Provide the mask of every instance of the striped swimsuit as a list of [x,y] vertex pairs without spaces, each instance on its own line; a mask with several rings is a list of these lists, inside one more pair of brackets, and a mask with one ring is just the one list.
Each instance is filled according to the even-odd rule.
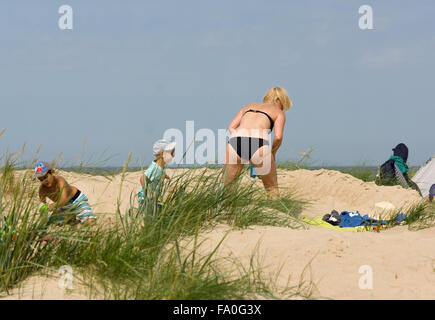
[[58,214],[67,213],[73,213],[76,215],[76,219],[82,223],[89,219],[97,219],[93,212],[89,204],[89,200],[79,189],[69,202],[69,203],[58,210]]

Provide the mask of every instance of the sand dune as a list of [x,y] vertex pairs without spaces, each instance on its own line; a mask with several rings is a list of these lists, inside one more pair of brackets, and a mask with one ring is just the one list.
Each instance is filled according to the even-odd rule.
[[[380,233],[368,232],[355,233],[351,232],[342,232],[311,226],[308,230],[296,230],[274,227],[257,227],[239,231],[232,231],[225,240],[220,251],[220,256],[238,257],[247,266],[253,252],[256,252],[262,262],[261,266],[273,276],[279,271],[279,284],[284,288],[290,276],[290,285],[297,285],[300,279],[313,281],[316,288],[313,292],[313,298],[354,299],[435,299],[435,228],[414,232],[408,231],[406,227],[397,227]],[[370,266],[373,277],[372,289],[360,288],[359,284],[368,273],[363,269],[359,269],[364,266]],[[209,240],[208,245],[210,250],[223,236],[226,230],[212,231],[206,236]]]
[[[259,244],[258,256],[263,258],[262,267],[273,273],[282,265],[279,281],[280,286],[285,286],[290,275],[294,285],[305,268],[310,272],[304,275],[315,283],[314,297],[327,297],[337,299],[435,299],[435,227],[415,232],[408,230],[406,225],[378,232],[341,232],[309,225],[308,230],[297,230],[275,227],[254,227],[244,230],[231,230],[219,253],[221,257],[229,256],[237,258],[246,264]],[[382,201],[388,201],[406,213],[407,207],[422,200],[415,191],[404,189],[398,186],[390,187],[380,187],[371,182],[366,183],[349,175],[334,171],[321,169],[319,170],[298,170],[294,171],[278,170],[280,188],[284,191],[291,190],[297,198],[310,201],[301,215],[309,218],[320,217],[334,209],[339,212],[343,210],[358,211],[363,214],[373,214],[375,204]],[[64,172],[63,176],[87,195],[94,209],[102,220],[110,221],[114,219],[121,179],[119,175],[110,180],[104,177]],[[121,212],[125,212],[139,187],[140,172],[126,174],[120,198]],[[226,226],[221,226],[202,235],[210,241],[205,242],[204,250],[211,248],[230,229]],[[369,266],[373,273],[373,289],[361,289],[359,284],[364,274],[358,272],[361,266]],[[169,170],[169,175],[177,175],[181,170]],[[21,298],[31,298],[31,295],[22,293]],[[17,293],[9,298],[19,298]]]
[[399,186],[378,186],[373,182],[365,182],[350,175],[331,170],[319,169],[321,170],[311,170],[279,171],[279,180],[281,188],[289,188],[294,191],[296,198],[310,200],[310,204],[303,214],[309,218],[322,216],[334,209],[339,212],[344,211],[358,211],[363,214],[369,214],[369,216],[374,216],[375,204],[381,202],[390,202],[397,208],[402,209],[406,212],[409,207],[417,202],[421,201],[421,198],[416,191],[403,188]]

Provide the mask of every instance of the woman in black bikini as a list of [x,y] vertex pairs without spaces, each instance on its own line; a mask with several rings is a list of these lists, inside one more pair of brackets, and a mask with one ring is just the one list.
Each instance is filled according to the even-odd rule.
[[[264,97],[263,103],[252,103],[242,108],[233,119],[228,127],[231,135],[227,146],[224,167],[224,172],[225,186],[234,181],[240,174],[245,163],[249,162],[254,166],[257,173],[262,179],[265,189],[269,192],[271,197],[276,198],[279,196],[275,159],[277,151],[282,143],[285,120],[285,111],[289,110],[292,104],[285,89],[280,87],[276,87],[269,90]],[[273,145],[270,148],[270,134],[273,129],[274,133]]]

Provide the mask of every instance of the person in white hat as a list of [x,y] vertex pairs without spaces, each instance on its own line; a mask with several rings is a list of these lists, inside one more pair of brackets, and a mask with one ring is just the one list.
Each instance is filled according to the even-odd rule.
[[139,203],[143,203],[145,195],[147,195],[149,199],[153,199],[158,194],[161,184],[165,178],[170,180],[170,178],[165,172],[165,165],[171,163],[174,157],[176,142],[169,142],[163,139],[162,139],[155,142],[153,146],[153,153],[155,158],[140,179],[141,187],[137,196],[138,196]]

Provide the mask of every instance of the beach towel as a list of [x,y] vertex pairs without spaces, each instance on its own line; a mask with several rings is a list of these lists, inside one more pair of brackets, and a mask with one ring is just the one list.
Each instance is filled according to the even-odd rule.
[[[339,227],[348,227],[369,226],[384,225],[388,222],[384,220],[377,220],[370,217],[367,214],[363,216],[358,212],[344,211],[340,213],[340,220]],[[406,220],[406,215],[402,213],[399,213],[395,220],[396,223],[400,223]]]
[[409,168],[405,161],[404,161],[402,157],[393,155],[393,156],[390,157],[390,160],[393,160],[395,165],[396,166],[397,166],[399,170],[403,173],[407,173],[409,170]]
[[356,228],[350,227],[349,228],[343,227],[335,226],[325,221],[320,218],[309,219],[305,217],[301,217],[300,220],[311,225],[331,229],[338,231],[343,231],[358,232],[365,231],[363,227],[354,227]]

